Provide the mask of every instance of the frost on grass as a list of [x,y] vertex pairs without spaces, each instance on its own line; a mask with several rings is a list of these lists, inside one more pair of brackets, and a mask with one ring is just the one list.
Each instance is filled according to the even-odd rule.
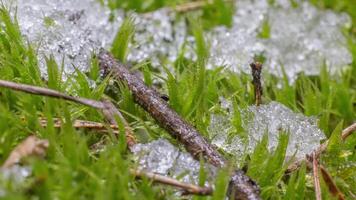
[[225,115],[219,114],[215,114],[212,116],[211,123],[208,130],[213,144],[233,155],[240,157],[245,153],[250,153],[265,134],[268,134],[269,142],[269,149],[272,150],[278,145],[279,134],[283,131],[290,134],[286,155],[290,157],[294,155],[298,158],[303,158],[305,155],[310,153],[320,145],[320,140],[325,139],[323,132],[319,129],[315,118],[305,116],[299,113],[294,112],[282,104],[275,102],[270,102],[269,104],[258,106],[252,106],[240,110],[242,121],[242,125],[246,132],[247,138],[239,136],[229,136],[233,129],[231,125],[232,114]]
[[[136,144],[133,148],[133,152],[137,161],[139,169],[146,170],[146,171],[158,173],[162,175],[167,175],[180,180],[184,182],[197,184],[199,180],[200,163],[192,158],[190,154],[181,151],[166,140],[164,139],[159,139],[146,144]],[[215,168],[205,163],[205,170],[212,175],[215,173]]]

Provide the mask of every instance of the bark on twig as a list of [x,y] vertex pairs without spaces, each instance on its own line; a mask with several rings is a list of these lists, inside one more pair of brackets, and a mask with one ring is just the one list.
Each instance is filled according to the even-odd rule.
[[130,173],[139,178],[146,177],[155,182],[173,186],[174,187],[183,189],[185,195],[186,194],[205,195],[212,195],[213,191],[211,187],[202,187],[195,185],[187,183],[184,183],[172,178],[160,175],[155,173],[147,172],[139,170],[130,170]]
[[251,69],[253,78],[254,91],[255,95],[255,102],[256,106],[259,106],[262,102],[262,98],[263,90],[261,82],[261,78],[262,64],[258,62],[255,62],[250,64]]
[[1,168],[9,168],[16,164],[18,164],[23,158],[31,156],[44,157],[46,153],[47,147],[48,149],[49,144],[48,140],[44,140],[40,139],[35,136],[28,136],[24,141],[19,144],[14,148],[5,162]]
[[[356,131],[356,123],[353,124],[343,130],[341,136],[342,140],[345,141],[352,133]],[[300,159],[298,160],[297,160],[290,165],[288,167],[285,173],[288,174],[294,171],[299,169],[305,159]],[[318,147],[313,153],[315,153],[316,157],[319,158],[322,153],[326,151],[329,141],[330,140],[327,140]],[[306,156],[308,156],[307,154]]]
[[127,122],[119,111],[111,102],[106,100],[98,101],[90,99],[83,98],[70,96],[60,92],[50,89],[34,86],[24,84],[20,84],[4,80],[0,80],[0,87],[3,87],[15,90],[32,94],[45,96],[57,98],[66,100],[81,104],[98,109],[102,111],[104,115],[111,124],[117,125],[116,123],[115,116],[117,116],[124,124],[126,131],[126,138],[129,148],[136,143],[134,137],[132,130],[129,126]]
[[[102,50],[99,55],[99,59],[100,67],[104,75],[111,74],[116,79],[126,84],[132,93],[135,101],[142,107],[165,129],[175,138],[176,138],[184,145],[186,149],[195,159],[199,159],[201,154],[210,164],[219,167],[226,166],[227,162],[213,147],[206,139],[202,137],[198,131],[191,125],[183,119],[173,110],[169,106],[154,89],[147,87],[141,79],[139,79],[129,71],[126,67],[115,60],[109,53],[104,50]],[[241,170],[234,174],[235,179],[231,181],[231,185],[236,194],[235,199],[260,199],[259,194],[259,189],[256,183],[247,176]]]

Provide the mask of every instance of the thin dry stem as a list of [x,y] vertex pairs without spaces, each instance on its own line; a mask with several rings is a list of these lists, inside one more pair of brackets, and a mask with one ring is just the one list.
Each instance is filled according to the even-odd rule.
[[101,110],[108,121],[112,124],[116,125],[116,117],[118,117],[123,123],[125,127],[126,139],[127,139],[128,147],[132,147],[135,143],[135,138],[133,132],[131,128],[120,112],[110,101],[106,100],[98,101],[90,99],[83,98],[70,96],[65,94],[51,89],[34,86],[23,84],[2,80],[0,80],[0,87],[2,87],[11,89],[27,93],[38,95],[45,96],[62,99],[70,101],[91,107]]
[[146,177],[155,182],[156,182],[172,186],[174,187],[183,189],[184,193],[186,194],[205,195],[212,195],[213,191],[211,187],[203,187],[187,183],[184,183],[172,178],[160,175],[155,173],[147,172],[140,170],[130,170],[130,173],[139,178]]
[[319,176],[318,172],[319,170],[318,162],[316,156],[315,152],[314,151],[312,159],[313,167],[313,174],[314,186],[315,190],[316,200],[322,200],[321,196],[321,192]]
[[[98,122],[83,120],[75,120],[73,123],[73,127],[76,128],[94,129],[97,130],[107,130],[108,126],[109,127],[115,131],[117,132],[118,128],[118,126],[113,124],[106,126],[105,124]],[[54,125],[54,128],[61,128],[63,124],[60,118],[53,118]],[[39,118],[40,124],[42,127],[46,127],[48,122],[47,119],[43,118]]]
[[348,137],[354,132],[356,131],[356,123],[355,123],[350,126],[346,128],[342,131],[342,140],[344,140]]

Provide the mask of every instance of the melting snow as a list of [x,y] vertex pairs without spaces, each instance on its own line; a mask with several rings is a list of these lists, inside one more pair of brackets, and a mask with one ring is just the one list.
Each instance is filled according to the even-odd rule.
[[278,138],[281,130],[289,132],[290,136],[286,156],[292,156],[296,153],[296,158],[303,158],[305,155],[310,153],[320,145],[320,140],[325,139],[323,132],[318,128],[316,119],[311,117],[307,117],[299,113],[294,112],[282,104],[275,102],[270,102],[269,104],[258,106],[260,107],[252,106],[241,110],[242,125],[247,133],[247,142],[242,136],[235,136],[229,139],[229,134],[233,128],[231,124],[232,113],[227,115],[215,114],[212,117],[210,126],[208,130],[213,143],[227,152],[239,157],[245,153],[251,152],[266,133],[268,134],[269,142],[269,149],[274,149],[278,144]]
[[[181,152],[180,150],[164,139],[160,139],[146,144],[136,144],[132,150],[138,161],[140,169],[149,171],[178,178],[184,182],[197,183],[199,182],[199,177],[200,163],[192,158],[189,154],[185,152]],[[215,168],[205,163],[205,171],[211,175],[215,174]],[[213,177],[212,175],[207,177]]]
[[[44,57],[53,54],[58,64],[64,60],[65,71],[70,74],[74,70],[73,65],[80,70],[84,70],[88,69],[91,53],[96,51],[101,47],[109,47],[115,35],[122,20],[123,19],[118,11],[118,17],[114,18],[113,22],[109,22],[110,11],[102,6],[95,0],[73,0],[69,1],[65,0],[17,0],[17,16],[20,28],[22,33],[30,42],[38,47],[39,59],[42,72],[46,71]],[[14,6],[11,11],[15,11]]]
[[[301,1],[296,9],[286,0],[277,0],[274,6],[269,5],[267,0],[252,1],[248,0],[242,0],[237,2],[232,28],[218,27],[205,33],[211,44],[211,57],[208,65],[212,67],[219,65],[225,65],[235,72],[249,72],[248,65],[256,55],[262,54],[266,59],[265,67],[267,71],[276,75],[281,75],[281,65],[285,68],[288,77],[293,81],[297,73],[303,72],[309,75],[317,75],[324,62],[332,72],[352,62],[352,57],[346,46],[346,40],[339,28],[352,24],[350,18],[345,14],[336,14],[331,11],[320,11],[307,2]],[[109,47],[123,19],[124,12],[119,10],[115,12],[111,22],[109,20],[112,15],[111,11],[94,0],[75,0],[71,1],[61,0],[56,1],[48,0],[17,0],[17,12],[19,24],[22,32],[30,41],[38,46],[41,67],[45,65],[44,55],[53,54],[59,63],[64,59],[65,69],[68,73],[73,71],[72,64],[81,70],[86,70],[91,53],[96,51],[101,47]],[[158,66],[162,63],[171,62],[177,58],[180,49],[186,40],[186,57],[194,59],[195,56],[193,52],[194,38],[188,35],[185,21],[178,17],[167,9],[163,9],[144,15],[134,14],[137,24],[135,38],[128,56],[129,60],[135,62],[151,59],[153,66]],[[258,37],[262,24],[267,21],[270,27],[270,38],[262,39]],[[41,71],[46,71],[44,66]]]

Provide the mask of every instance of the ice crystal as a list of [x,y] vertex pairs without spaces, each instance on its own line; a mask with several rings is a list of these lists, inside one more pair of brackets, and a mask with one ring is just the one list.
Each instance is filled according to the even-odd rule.
[[95,0],[71,0],[73,1],[59,0],[55,1],[49,0],[16,0],[17,4],[13,5],[12,11],[15,11],[14,6],[17,6],[17,17],[21,31],[25,38],[38,48],[39,58],[42,72],[45,72],[45,56],[54,55],[56,61],[60,64],[64,61],[65,71],[69,73],[73,72],[73,66],[83,71],[87,70],[91,53],[96,51],[101,47],[109,47],[113,39],[122,20],[120,13],[112,22],[109,21],[110,11],[106,8],[102,6]]
[[[303,72],[310,76],[318,73],[324,63],[332,72],[352,62],[352,57],[346,46],[346,40],[339,29],[350,24],[350,18],[345,14],[336,14],[330,10],[322,11],[317,9],[309,3],[304,1],[298,1],[298,7],[293,7],[288,0],[278,0],[272,5],[266,0],[253,1],[249,0],[240,0],[237,4],[232,27],[217,27],[205,33],[211,48],[211,53],[208,65],[210,67],[225,65],[231,70],[237,72],[249,72],[248,64],[258,55],[266,57],[265,70],[281,77],[281,67],[283,66],[289,79],[293,81],[298,73]],[[109,47],[123,19],[124,12],[119,10],[111,12],[107,7],[101,5],[95,0],[75,0],[71,1],[61,0],[56,1],[46,0],[17,0],[17,12],[19,24],[23,34],[32,43],[38,46],[41,69],[45,71],[44,55],[53,54],[60,64],[63,58],[65,69],[69,74],[73,69],[73,65],[83,71],[88,70],[88,61],[93,51],[97,51],[100,47]],[[136,32],[127,59],[132,62],[138,62],[149,60],[157,67],[163,64],[169,64],[176,60],[181,48],[185,48],[185,56],[192,59],[196,57],[193,51],[194,38],[188,34],[186,22],[172,11],[167,9],[161,9],[148,14],[133,14],[136,22]],[[260,38],[259,33],[262,29],[263,24],[267,24],[270,30],[270,38]]]
[[[284,1],[277,1],[273,7],[263,0],[259,1],[250,1],[246,0],[237,2],[237,9],[234,18],[234,23],[231,29],[221,27],[217,28],[211,33],[212,43],[212,53],[211,58],[213,65],[224,65],[231,66],[232,71],[249,71],[248,64],[257,55],[262,55],[266,58],[265,69],[279,77],[283,66],[289,79],[293,81],[298,73],[303,72],[308,75],[314,75],[319,73],[321,66],[325,63],[328,68],[333,72],[340,68],[352,62],[352,56],[347,48],[346,41],[340,29],[350,24],[350,18],[345,14],[336,14],[331,11],[320,11],[307,2],[299,2],[299,7],[295,8]],[[258,36],[263,23],[267,23],[270,29],[270,37],[263,39]]]
[[243,127],[247,133],[247,143],[246,139],[240,136],[235,136],[229,139],[229,134],[232,129],[231,122],[232,114],[225,115],[219,114],[214,114],[211,120],[211,124],[208,130],[213,143],[227,152],[237,156],[240,156],[247,152],[248,153],[252,152],[257,143],[258,143],[267,132],[269,140],[269,149],[272,150],[278,145],[279,134],[283,131],[290,134],[288,147],[287,148],[287,156],[292,156],[295,154],[296,158],[301,158],[310,153],[320,145],[320,141],[325,138],[324,134],[318,127],[315,118],[311,117],[307,117],[299,113],[294,112],[282,104],[276,102],[272,102],[268,104],[259,106],[251,106],[245,109],[240,109]]
[[[136,158],[139,165],[138,167],[141,169],[157,173],[164,175],[168,175],[173,177],[178,178],[184,182],[198,183],[199,177],[200,163],[192,158],[190,154],[181,151],[166,140],[164,139],[160,139],[146,144],[136,144],[133,148],[133,152]],[[208,173],[213,175],[215,172],[215,168],[207,164],[206,164],[205,168]]]

